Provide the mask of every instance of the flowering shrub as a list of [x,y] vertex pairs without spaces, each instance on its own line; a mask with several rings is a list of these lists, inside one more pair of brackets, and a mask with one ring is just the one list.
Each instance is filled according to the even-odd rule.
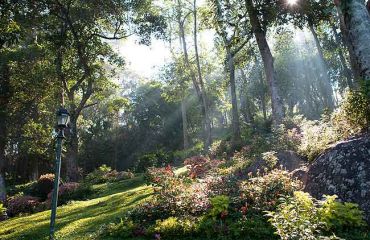
[[197,156],[195,156],[184,160],[184,165],[186,165],[189,170],[189,177],[194,178],[201,177],[205,175],[211,168],[209,159],[205,158],[207,157]]
[[37,196],[38,196],[43,199],[46,199],[48,194],[49,193],[50,193],[53,188],[54,180],[54,174],[44,174],[46,175],[41,175],[38,180],[36,186]]
[[189,171],[189,177],[194,179],[195,178],[201,178],[205,176],[211,169],[214,169],[218,167],[222,162],[222,161],[215,160],[211,160],[208,158],[201,156],[196,156],[189,158],[185,159],[184,163],[187,167]]
[[293,192],[301,189],[302,185],[300,181],[291,179],[289,173],[285,171],[277,169],[275,169],[270,172],[261,176],[254,177],[242,182],[240,185],[241,199],[246,201],[250,205],[257,209],[262,210],[269,210],[274,209],[277,204],[278,199],[282,196],[288,196],[293,194]]
[[12,217],[17,215],[21,213],[33,213],[38,211],[40,206],[39,198],[30,196],[14,196],[9,199],[7,203],[7,213],[9,217]]
[[175,175],[170,166],[163,168],[150,168],[146,175],[146,180],[153,185],[155,193],[154,202],[148,206],[142,208],[149,211],[153,210],[154,216],[160,208],[164,215],[166,212],[168,215],[176,213],[177,214],[198,214],[209,207],[209,203],[208,198],[209,192],[207,184],[205,182],[193,183],[189,178],[176,176]]

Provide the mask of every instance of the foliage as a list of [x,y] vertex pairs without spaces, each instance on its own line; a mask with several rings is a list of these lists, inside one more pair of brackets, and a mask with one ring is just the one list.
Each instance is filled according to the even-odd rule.
[[92,172],[87,175],[84,180],[84,184],[96,184],[110,182],[125,180],[130,179],[134,177],[134,173],[133,173],[129,171],[121,171],[119,172],[115,170],[113,170],[108,166],[104,164],[103,165],[96,169]]
[[176,239],[181,238],[181,237],[190,235],[191,233],[196,231],[196,227],[195,223],[188,219],[181,219],[174,217],[169,217],[169,218],[162,220],[157,220],[154,226],[150,228],[149,229],[149,233],[153,232],[154,233],[150,235],[157,235],[164,239]]
[[201,156],[193,156],[193,157],[185,159],[184,161],[184,165],[188,168],[189,172],[189,177],[192,178],[199,178],[204,177],[207,172],[212,168],[212,161],[209,159],[205,157]]
[[163,167],[171,163],[173,159],[171,154],[162,150],[157,150],[157,151],[150,153],[144,154],[139,157],[136,162],[135,169],[136,172],[143,172],[150,167]]
[[370,101],[368,97],[363,93],[359,91],[355,92],[349,91],[345,96],[344,100],[341,105],[339,109],[333,114],[332,118],[333,126],[338,134],[343,138],[347,138],[361,132],[368,130],[370,126]]
[[276,212],[267,212],[270,221],[277,231],[276,233],[283,239],[329,239],[329,237],[325,238],[325,234],[329,233],[331,239],[339,239],[330,233],[333,231],[337,233],[344,229],[351,230],[361,227],[365,225],[362,214],[357,205],[349,203],[340,203],[335,201],[336,196],[326,196],[326,200],[319,201],[311,197],[308,193],[300,192],[294,192],[293,197],[284,198],[281,203],[277,208]]
[[336,194],[332,196],[323,196],[326,198],[320,202],[320,206],[319,213],[321,221],[325,223],[327,230],[332,230],[336,232],[341,231],[348,229],[357,228],[361,227],[366,226],[366,224],[363,218],[363,211],[360,210],[357,204],[347,202],[343,203],[336,201],[337,197]]
[[273,151],[269,152],[266,152],[262,153],[262,159],[265,160],[266,163],[269,168],[272,169],[275,165],[276,167],[276,165],[278,161],[278,157],[276,156],[277,152]]
[[2,203],[0,203],[0,221],[6,220],[7,216],[6,209]]
[[8,216],[12,217],[22,213],[33,213],[38,211],[40,206],[40,199],[36,197],[17,195],[19,196],[14,196],[9,199],[8,198],[7,207],[7,212]]
[[228,211],[227,211],[229,207],[230,201],[229,197],[224,195],[220,195],[210,198],[211,206],[211,208],[209,214],[213,219],[219,218],[223,219],[228,215]]
[[242,182],[240,188],[241,188],[242,200],[247,202],[252,207],[261,210],[269,210],[273,209],[277,206],[279,199],[283,196],[290,196],[296,191],[300,189],[302,185],[300,181],[292,179],[288,172],[279,169],[275,169],[268,173],[261,175],[257,174],[257,176]]
[[360,133],[366,130],[369,126],[369,103],[366,97],[359,93],[349,92],[341,104],[340,107],[330,114],[323,114],[321,121],[312,121],[299,117],[295,118],[301,130],[301,143],[299,147],[299,152],[303,155],[307,156],[311,161],[327,148],[333,143],[340,140],[343,140]]
[[45,175],[41,175],[38,180],[36,186],[37,196],[41,198],[42,199],[46,199],[48,195],[51,191],[53,189],[54,181],[54,174],[43,174]]

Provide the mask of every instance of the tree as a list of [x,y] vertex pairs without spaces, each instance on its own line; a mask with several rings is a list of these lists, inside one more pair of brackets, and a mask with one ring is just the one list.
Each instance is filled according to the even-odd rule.
[[197,11],[196,0],[193,4],[194,30],[194,41],[196,61],[197,71],[196,73],[190,59],[186,40],[185,27],[185,23],[187,18],[191,12],[184,14],[183,9],[183,4],[181,0],[177,0],[176,12],[176,16],[178,25],[178,31],[180,42],[181,47],[183,52],[184,62],[188,71],[199,100],[203,117],[203,121],[204,141],[204,149],[208,150],[212,140],[211,135],[211,124],[209,115],[207,95],[202,76],[201,71],[198,49],[197,32]]
[[343,23],[347,32],[348,30],[348,36],[349,52],[353,52],[354,58],[354,63],[353,63],[358,70],[358,74],[361,79],[365,81],[366,85],[369,86],[370,78],[370,40],[370,15],[363,1],[359,0],[347,1],[340,0],[336,0],[335,3],[340,8],[339,14],[343,16]]
[[243,48],[248,43],[250,35],[247,26],[246,14],[240,6],[240,1],[229,1],[215,0],[212,1],[214,10],[213,17],[213,25],[218,35],[221,39],[222,44],[226,51],[226,57],[225,62],[230,84],[232,108],[232,137],[233,145],[237,145],[241,142],[240,127],[235,80],[235,70],[236,68],[235,57]]
[[[266,79],[268,83],[271,96],[272,114],[273,121],[275,125],[281,123],[284,116],[284,110],[282,100],[279,93],[278,87],[278,83],[277,78],[274,67],[274,62],[272,54],[266,38],[266,34],[268,25],[274,20],[274,14],[270,14],[275,10],[269,11],[264,8],[268,8],[275,7],[271,4],[265,3],[258,6],[254,4],[252,0],[246,0],[245,3],[248,13],[253,32],[264,64]],[[262,23],[260,19],[264,19]]]
[[91,96],[97,94],[105,87],[108,80],[108,75],[105,67],[106,63],[119,65],[123,63],[111,49],[107,42],[101,39],[112,40],[123,39],[130,35],[135,34],[142,36],[141,42],[148,43],[152,33],[162,33],[163,21],[153,10],[149,1],[142,1],[138,4],[132,5],[130,1],[88,1],[84,2],[74,1],[45,0],[40,3],[41,8],[50,15],[46,23],[46,30],[51,32],[50,38],[55,56],[55,70],[59,81],[62,85],[67,97],[70,114],[70,122],[68,134],[69,139],[66,158],[67,162],[67,178],[75,182],[78,178],[77,160],[78,156],[78,127],[77,122],[83,109],[96,103],[88,103]]

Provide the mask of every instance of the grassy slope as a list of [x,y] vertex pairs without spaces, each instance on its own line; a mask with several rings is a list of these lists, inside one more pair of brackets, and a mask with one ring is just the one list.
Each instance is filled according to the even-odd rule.
[[[120,182],[97,185],[93,186],[97,189],[97,194],[91,200],[85,201],[76,201],[64,206],[58,207],[56,226],[56,233],[57,239],[76,239],[80,240],[87,239],[97,239],[97,233],[102,225],[119,220],[123,213],[147,198],[152,194],[152,189],[145,185],[142,177],[137,177],[133,179]],[[45,211],[27,216],[14,218],[8,220],[0,223],[0,240],[15,239],[36,240],[48,239],[50,211]]]

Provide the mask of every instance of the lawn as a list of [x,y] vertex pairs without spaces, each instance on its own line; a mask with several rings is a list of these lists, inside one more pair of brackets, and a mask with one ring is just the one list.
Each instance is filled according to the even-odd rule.
[[[98,233],[103,225],[112,222],[118,222],[123,213],[151,196],[152,192],[151,187],[145,185],[143,177],[139,176],[132,179],[119,182],[96,185],[94,187],[97,193],[93,196],[91,200],[83,201],[74,201],[65,206],[58,207],[56,225],[56,238],[62,240],[77,239],[81,240],[86,239],[99,239]],[[50,211],[36,213],[31,215],[13,218],[1,223],[0,234],[0,240],[16,240],[20,239],[31,240],[37,240],[48,239],[50,214]]]

